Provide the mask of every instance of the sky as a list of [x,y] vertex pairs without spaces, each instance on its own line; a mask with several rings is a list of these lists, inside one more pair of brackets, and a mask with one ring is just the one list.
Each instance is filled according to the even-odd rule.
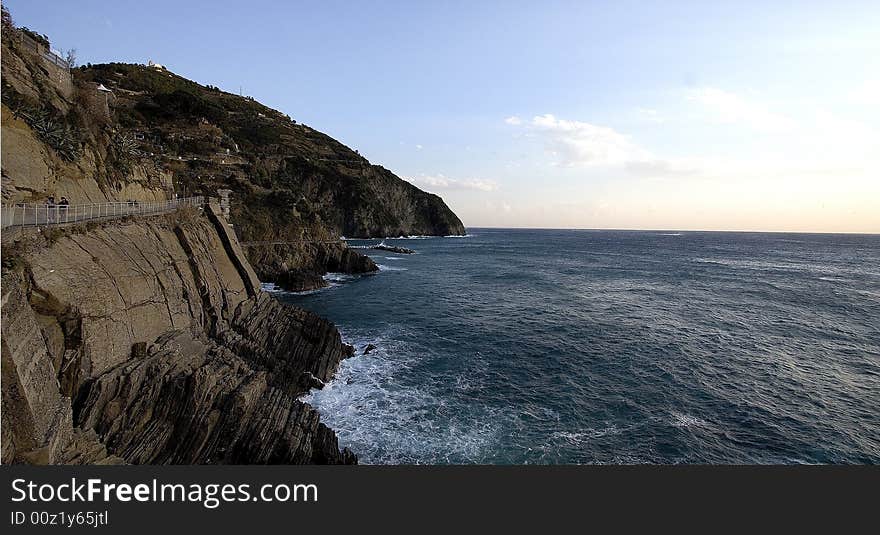
[[6,0],[15,22],[47,34],[57,50],[77,49],[79,63],[156,61],[189,79],[246,94],[332,136],[423,189],[439,194],[469,227],[505,227],[880,232],[880,1],[642,1],[354,2],[186,1],[64,1]]

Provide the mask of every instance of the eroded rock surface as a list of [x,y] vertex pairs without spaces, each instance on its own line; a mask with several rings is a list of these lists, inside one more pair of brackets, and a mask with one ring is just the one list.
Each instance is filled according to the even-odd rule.
[[311,313],[281,304],[254,287],[256,279],[231,234],[223,232],[221,221],[209,206],[206,214],[179,212],[172,215],[42,232],[33,230],[4,233],[3,306],[3,462],[58,463],[356,463],[356,457],[349,450],[340,451],[334,433],[320,422],[317,412],[297,399],[311,386],[300,380],[305,373],[325,382],[332,377],[340,360],[352,352],[331,323]]

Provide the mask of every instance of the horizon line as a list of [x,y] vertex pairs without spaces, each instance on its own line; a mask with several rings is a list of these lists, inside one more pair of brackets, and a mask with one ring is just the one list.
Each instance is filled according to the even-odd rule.
[[502,226],[470,226],[465,225],[466,229],[511,230],[555,230],[578,231],[608,231],[631,232],[681,232],[704,233],[714,232],[735,233],[766,233],[789,234],[814,234],[845,235],[857,235],[880,236],[880,231],[875,232],[857,231],[826,231],[804,230],[752,230],[730,229],[693,229],[647,228],[623,228],[601,227],[590,228],[582,227],[536,227],[516,226],[512,227]]

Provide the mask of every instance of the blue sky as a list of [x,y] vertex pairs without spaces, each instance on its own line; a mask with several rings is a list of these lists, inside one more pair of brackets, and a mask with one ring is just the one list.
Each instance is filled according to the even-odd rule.
[[746,2],[271,2],[61,1],[7,0],[15,22],[47,34],[57,49],[77,48],[80,62],[160,62],[181,75],[255,98],[333,136],[423,188],[442,195],[468,226],[840,231],[880,232],[880,11],[879,2]]

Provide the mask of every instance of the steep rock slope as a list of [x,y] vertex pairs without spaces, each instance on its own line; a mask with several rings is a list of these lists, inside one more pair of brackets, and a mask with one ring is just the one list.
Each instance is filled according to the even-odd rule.
[[304,310],[284,306],[259,290],[259,282],[213,206],[204,213],[182,211],[172,215],[47,231],[29,230],[4,233],[2,333],[3,355],[3,462],[262,463],[356,463],[353,453],[339,450],[334,433],[320,422],[316,412],[296,398],[332,376],[340,360],[351,353],[332,324]]
[[171,172],[155,161],[137,157],[113,123],[108,102],[109,94],[78,84],[69,71],[45,59],[46,45],[38,44],[25,33],[4,24],[2,38],[2,202],[43,202],[48,195],[66,196],[73,202],[100,202],[133,199],[147,201],[167,199],[173,188]]

